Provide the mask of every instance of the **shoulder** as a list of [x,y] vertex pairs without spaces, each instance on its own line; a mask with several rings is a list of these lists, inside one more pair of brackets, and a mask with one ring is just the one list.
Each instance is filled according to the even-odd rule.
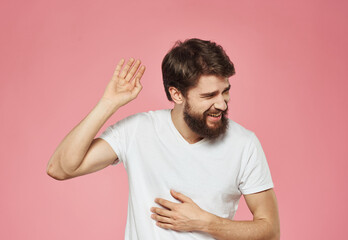
[[209,148],[219,149],[220,152],[224,149],[228,151],[237,151],[235,150],[243,151],[249,148],[250,145],[253,138],[254,133],[240,124],[230,119],[228,119],[228,127],[226,133],[214,140],[211,140],[207,143],[209,143]]
[[159,110],[156,110],[144,112],[137,113],[129,116],[124,119],[143,119],[150,118],[148,119],[155,118],[161,118],[165,117],[170,113],[170,109],[163,109]]
[[226,136],[227,138],[231,138],[234,140],[245,142],[250,142],[251,139],[255,136],[254,132],[250,130],[238,123],[230,119],[229,120],[229,124]]
[[236,144],[240,144],[241,148],[243,145],[243,149],[251,154],[252,153],[260,154],[263,155],[263,149],[260,141],[256,134],[252,131],[237,123],[231,120],[230,120],[229,124],[229,128],[227,136],[228,141],[231,142],[231,140]]
[[156,119],[167,118],[170,113],[171,110],[169,109],[163,109],[159,110],[151,111],[147,112],[147,113],[149,116]]
[[130,115],[131,116],[126,117],[118,122],[122,125],[128,126],[135,127],[138,125],[142,125],[143,126],[147,124],[151,124],[152,125],[157,123],[163,121],[163,119],[166,119],[170,111],[169,109],[165,109],[163,110],[158,110],[154,111],[142,112]]
[[250,148],[253,143],[255,135],[253,131],[250,130],[238,123],[230,119],[229,118],[228,128],[225,134],[220,139],[217,139],[216,144],[220,144],[225,148],[227,148],[233,151],[237,149],[241,150],[242,151],[246,151]]

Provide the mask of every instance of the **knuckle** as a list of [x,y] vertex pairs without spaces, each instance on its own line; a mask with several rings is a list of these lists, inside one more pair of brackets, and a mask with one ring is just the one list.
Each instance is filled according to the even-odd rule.
[[180,207],[179,205],[174,205],[172,208],[173,211],[179,211]]
[[164,216],[168,215],[166,213],[166,210],[162,209],[161,208],[160,215]]
[[173,214],[172,217],[174,220],[178,220],[179,218],[180,217],[176,214]]

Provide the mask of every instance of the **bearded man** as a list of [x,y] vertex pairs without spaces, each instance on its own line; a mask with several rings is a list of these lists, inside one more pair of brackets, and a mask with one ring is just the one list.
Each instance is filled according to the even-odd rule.
[[[158,110],[132,115],[110,126],[96,139],[96,134],[108,119],[121,107],[137,97],[142,88],[140,80],[145,70],[140,61],[132,58],[126,62],[122,59],[117,66],[115,72],[102,97],[93,110],[67,135],[56,149],[47,166],[47,173],[55,179],[64,180],[101,170],[109,165],[115,165],[122,162],[127,171],[129,182],[129,193],[128,212],[125,239],[137,240],[178,239],[279,239],[279,221],[277,204],[270,172],[261,144],[255,134],[227,117],[230,84],[229,79],[235,72],[234,66],[222,47],[213,42],[196,39],[189,39],[183,42],[178,41],[164,58],[162,63],[163,83],[168,100],[174,103],[173,109]],[[242,194],[253,216],[251,221],[232,221],[236,211]]]

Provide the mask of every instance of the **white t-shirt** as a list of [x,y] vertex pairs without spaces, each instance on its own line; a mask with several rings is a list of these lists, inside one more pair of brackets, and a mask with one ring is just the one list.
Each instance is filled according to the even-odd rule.
[[99,136],[109,143],[123,164],[128,174],[129,188],[128,214],[125,235],[125,240],[167,240],[176,239],[180,240],[193,239],[213,239],[210,235],[198,232],[178,232],[170,230],[165,230],[157,226],[155,221],[151,217],[150,207],[158,206],[153,200],[159,197],[174,202],[179,202],[170,195],[170,188],[189,197],[204,210],[221,217],[232,219],[237,209],[241,194],[250,194],[273,188],[271,176],[264,152],[258,139],[254,133],[229,119],[229,127],[226,134],[213,141],[204,139],[194,144],[190,144],[183,138],[174,125],[171,118],[170,110],[160,110],[132,115],[110,126]]

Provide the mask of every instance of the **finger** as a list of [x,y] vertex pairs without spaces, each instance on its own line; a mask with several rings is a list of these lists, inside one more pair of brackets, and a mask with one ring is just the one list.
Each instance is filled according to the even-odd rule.
[[143,65],[144,66],[141,66],[135,77],[135,79],[138,79],[136,78],[141,79],[146,69],[147,68]]
[[133,88],[134,86],[132,93],[133,94],[136,96],[138,95],[142,88],[142,86],[140,82],[140,80],[143,75],[145,71],[145,66],[141,66],[141,67],[136,76],[133,82]]
[[152,209],[151,207],[151,212],[152,212],[156,214],[160,215],[164,217],[168,217],[170,218],[172,217],[172,213],[171,211],[166,209],[153,207]]
[[131,91],[131,93],[134,98],[138,96],[138,95],[142,89],[142,85],[140,83],[140,79],[136,79],[134,85],[134,87]]
[[153,214],[152,213],[151,218],[159,222],[166,223],[173,223],[173,219],[166,217],[160,216],[162,215]]
[[156,198],[158,199],[155,199],[155,202],[166,208],[170,209],[171,211],[177,204],[178,203],[174,203],[170,201],[160,198]]
[[126,80],[129,81],[131,80],[138,69],[141,63],[141,61],[139,60],[137,60],[128,73],[126,77]]
[[179,193],[173,190],[170,191],[172,196],[178,200],[182,202],[192,202],[192,199],[188,197],[181,193]]
[[122,78],[126,78],[125,77],[127,74],[134,61],[134,58],[130,58],[125,66],[121,72],[119,76]]
[[123,58],[118,62],[118,63],[115,70],[113,75],[113,79],[117,78],[117,77],[119,74],[125,61]]
[[176,230],[176,228],[171,224],[167,224],[159,222],[157,222],[156,225],[164,229],[172,230]]

